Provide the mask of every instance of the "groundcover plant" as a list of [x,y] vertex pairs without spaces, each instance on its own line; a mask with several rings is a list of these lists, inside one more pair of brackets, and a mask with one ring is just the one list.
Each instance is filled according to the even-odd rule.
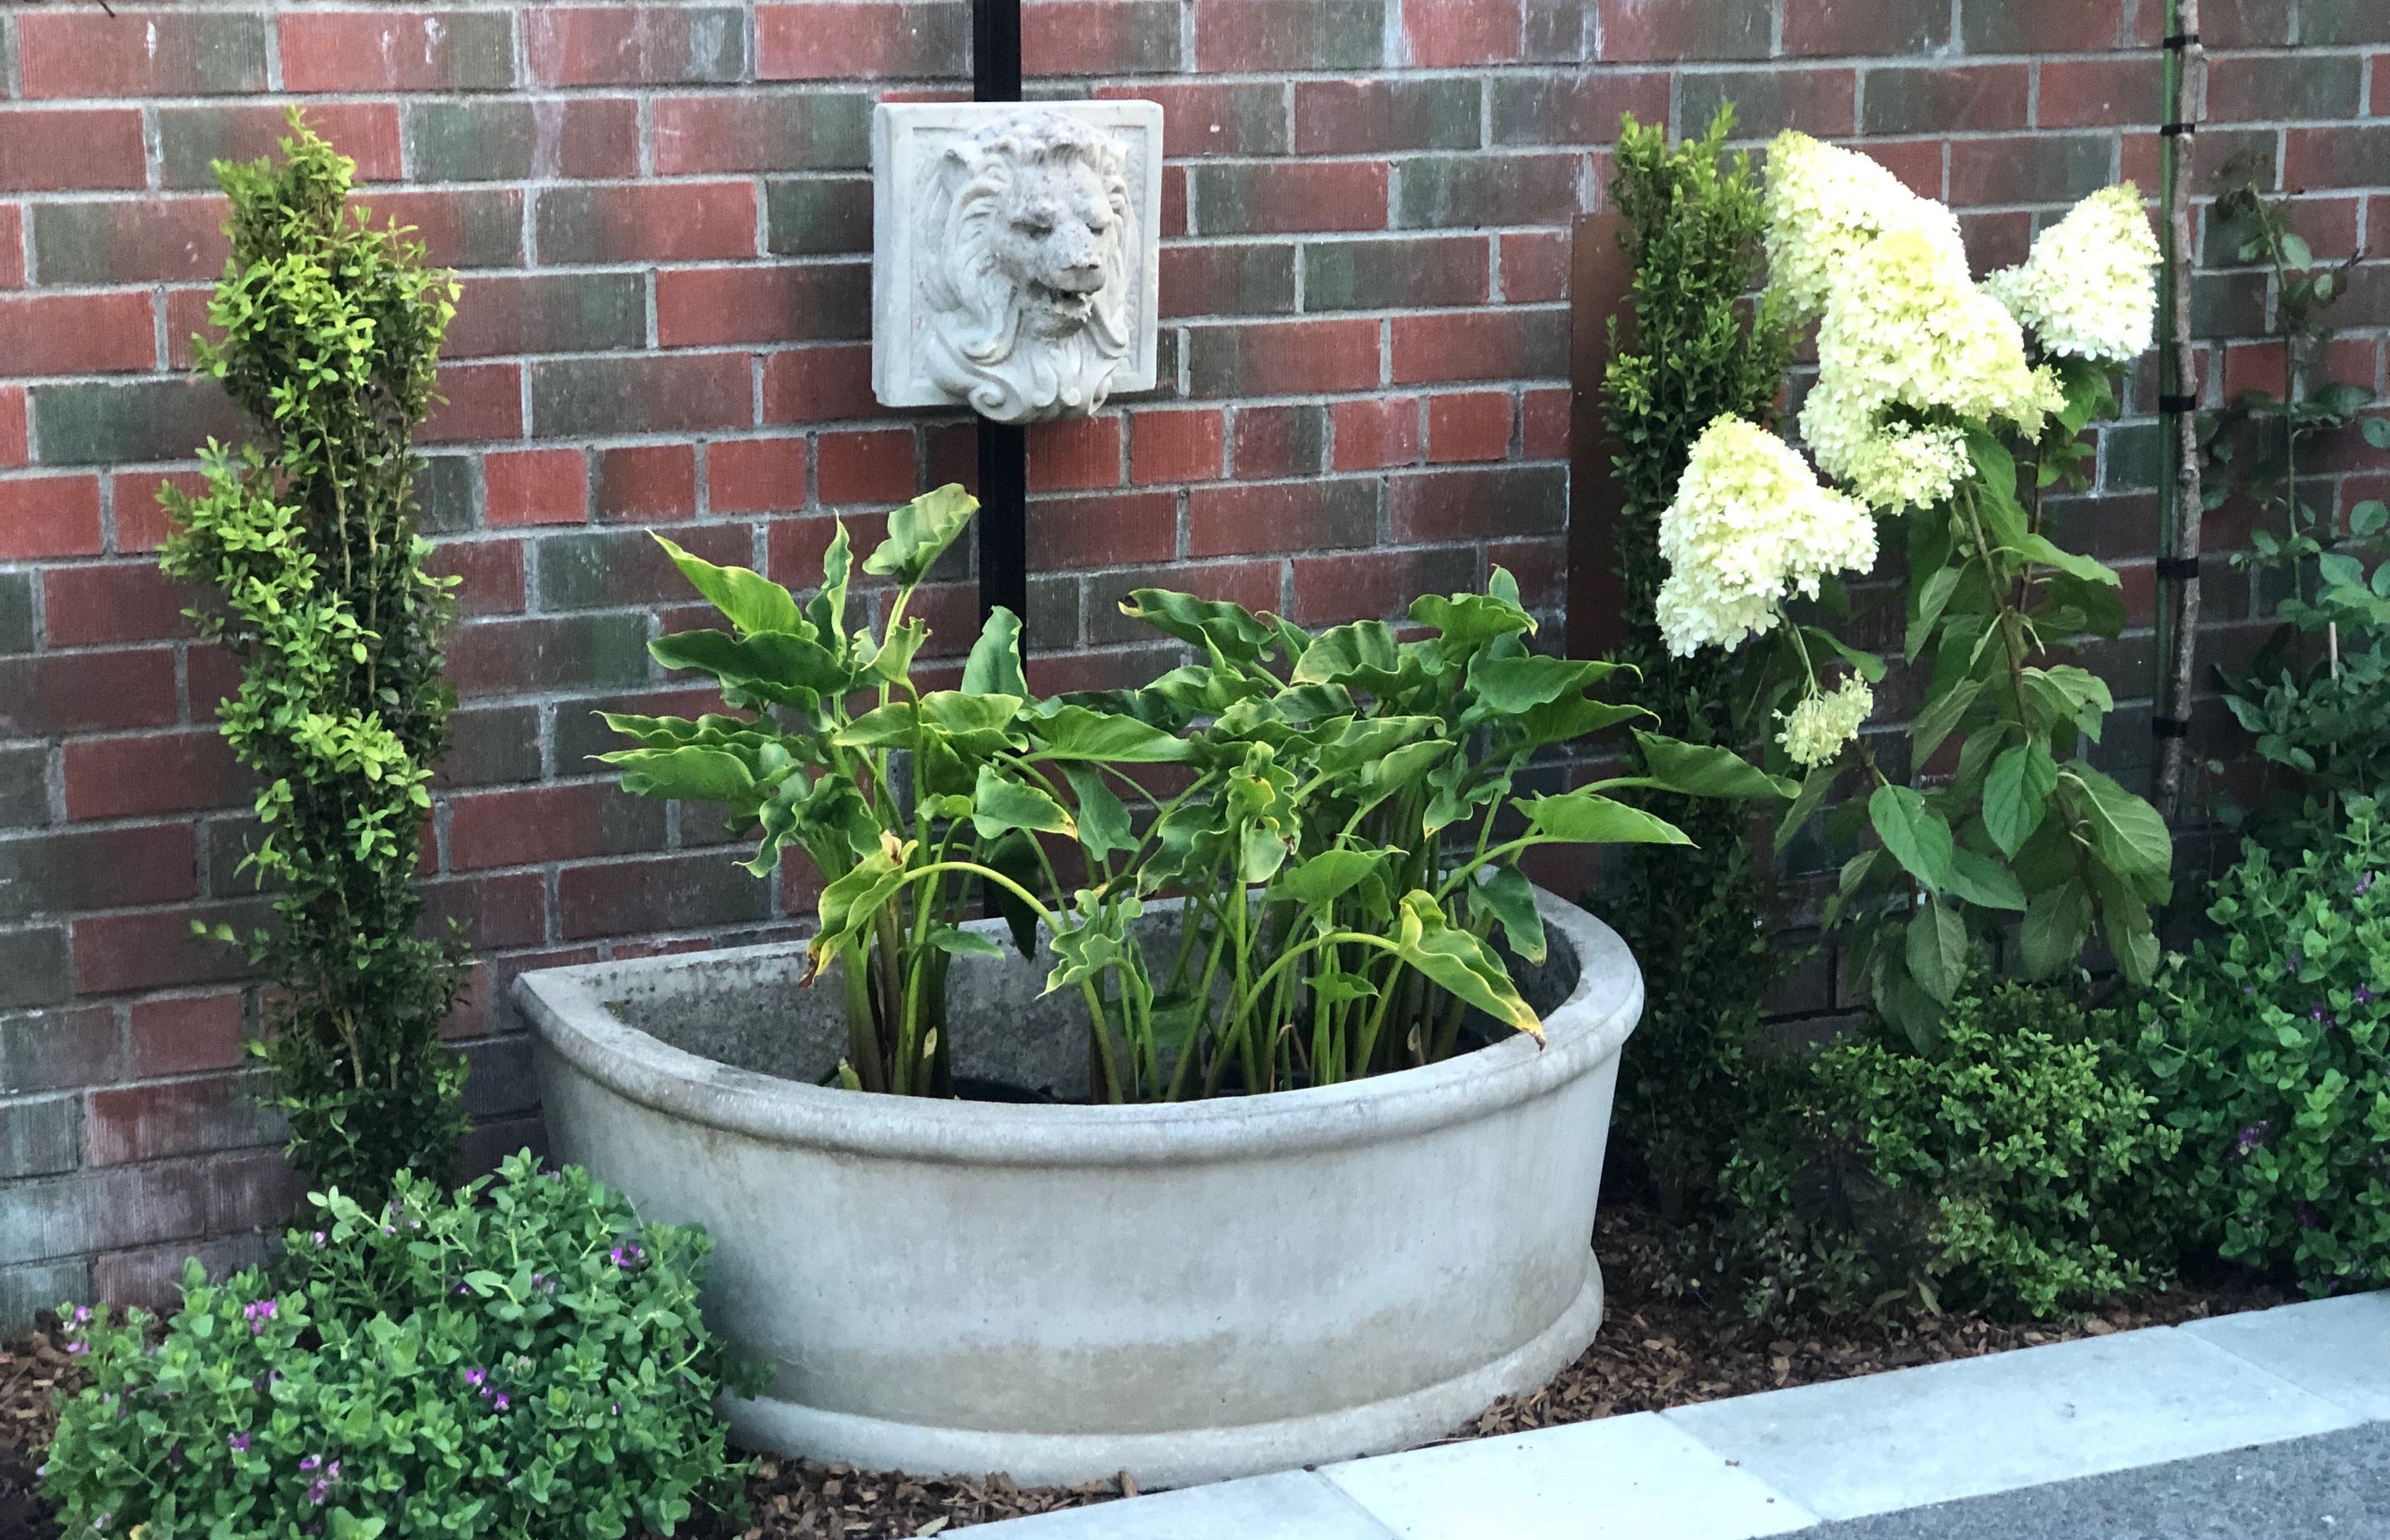
[[[839,972],[850,1032],[841,1084],[903,1094],[950,1095],[954,1080],[944,982],[951,956],[998,952],[997,941],[963,926],[981,890],[992,892],[1025,956],[1043,930],[1057,958],[1047,983],[1085,1000],[1094,1095],[1111,1102],[1321,1085],[1448,1057],[1472,1007],[1504,1026],[1541,1033],[1504,958],[1543,959],[1544,931],[1518,857],[1541,845],[1685,841],[1677,828],[1613,795],[1649,788],[1698,796],[1783,798],[1793,789],[1727,751],[1637,732],[1641,770],[1562,792],[1525,792],[1520,778],[1535,753],[1649,715],[1593,694],[1615,666],[1533,653],[1535,622],[1498,569],[1486,593],[1420,598],[1408,641],[1381,621],[1339,626],[1315,636],[1279,618],[1181,594],[1139,590],[1124,611],[1191,647],[1200,660],[1136,690],[1036,698],[1024,681],[1012,614],[992,614],[953,689],[922,688],[914,676],[927,628],[910,612],[917,585],[965,527],[976,504],[951,486],[899,508],[863,571],[893,580],[878,626],[851,613],[852,556],[842,526],[808,600],[745,569],[718,568],[668,545],[681,569],[732,625],[658,639],[659,661],[712,675],[739,716],[607,718],[640,745],[608,756],[631,791],[729,804],[735,827],[762,830],[751,870],[765,876],[795,844],[826,878],[810,973]],[[1147,908],[1159,896],[1186,902],[1150,955]]]

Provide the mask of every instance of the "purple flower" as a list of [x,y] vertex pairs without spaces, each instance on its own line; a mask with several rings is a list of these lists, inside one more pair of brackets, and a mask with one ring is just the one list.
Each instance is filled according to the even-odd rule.
[[307,1499],[312,1505],[320,1506],[327,1500],[332,1489],[332,1482],[323,1478],[317,1478],[310,1482],[306,1491]]
[[70,1355],[80,1355],[88,1352],[88,1344],[81,1341],[76,1341],[68,1344],[66,1351]]
[[2332,1020],[2332,1017],[2323,1005],[2319,1004],[2311,1007],[2310,1013],[2310,1019],[2317,1021],[2329,1023]]
[[502,1392],[495,1395],[493,1403],[495,1409],[500,1412],[508,1411],[510,1405],[509,1397]]
[[636,1241],[626,1241],[611,1250],[610,1257],[616,1268],[626,1269],[638,1264],[644,1258],[643,1249]]
[[2262,1120],[2239,1131],[2235,1143],[2235,1152],[2237,1156],[2245,1157],[2252,1151],[2263,1145],[2269,1132],[2270,1126],[2269,1122]]
[[244,1306],[244,1314],[252,1335],[262,1335],[267,1323],[275,1317],[277,1312],[277,1302],[271,1300],[264,1300],[252,1303]]
[[467,1383],[473,1388],[480,1389],[487,1382],[487,1372],[479,1367],[467,1370],[465,1377]]
[[317,1469],[323,1463],[319,1456],[310,1455],[302,1458],[299,1464],[299,1469],[302,1471],[312,1471]]
[[2369,870],[2361,879],[2356,886],[2355,892],[2358,896],[2362,896],[2369,892],[2375,881],[2375,874]]
[[312,1233],[311,1238],[313,1245],[320,1249],[327,1245],[328,1238],[327,1232],[318,1230]]
[[92,1317],[92,1312],[87,1305],[77,1305],[70,1316],[70,1327],[79,1328],[88,1323]]
[[251,1448],[251,1434],[246,1431],[230,1434],[227,1441],[230,1449],[236,1453],[245,1453]]
[[2354,997],[2358,1004],[2371,1004],[2375,997],[2372,992],[2366,986],[2358,985],[2354,992]]

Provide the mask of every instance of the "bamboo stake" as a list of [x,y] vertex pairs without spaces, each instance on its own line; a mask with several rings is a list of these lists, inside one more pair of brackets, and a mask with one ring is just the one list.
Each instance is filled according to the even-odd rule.
[[2169,825],[2179,822],[2189,756],[2188,728],[2193,687],[2200,597],[2198,569],[2204,512],[2191,334],[2191,271],[2196,263],[2191,189],[2196,124],[2205,117],[2207,55],[2199,39],[2200,0],[2168,0],[2165,105],[2166,129],[2162,139],[2165,264],[2162,270],[2162,307],[2168,331],[2161,361],[2161,419],[2173,429],[2167,439],[2171,476],[2163,491],[2158,622],[2162,674],[2152,725],[2159,748],[2153,802]]

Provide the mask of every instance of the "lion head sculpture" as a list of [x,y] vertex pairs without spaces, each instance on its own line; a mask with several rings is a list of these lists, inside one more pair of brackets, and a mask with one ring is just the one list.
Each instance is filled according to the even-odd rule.
[[950,147],[925,170],[920,268],[925,368],[938,385],[996,421],[1022,422],[1090,413],[1101,405],[1135,336],[1130,315],[1129,253],[1136,248],[1132,201],[1122,152],[1099,130],[1056,110],[1029,109],[1002,118]]

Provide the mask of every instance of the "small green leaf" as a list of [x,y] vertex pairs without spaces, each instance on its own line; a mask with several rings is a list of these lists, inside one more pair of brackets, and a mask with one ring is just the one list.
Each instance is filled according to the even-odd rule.
[[786,588],[744,567],[719,567],[687,551],[662,535],[652,535],[694,588],[744,633],[775,632],[802,634],[808,628],[792,596]]
[[1931,811],[1922,794],[1911,788],[1889,784],[1877,787],[1867,803],[1871,824],[1895,859],[1931,892],[1938,893],[1947,888],[1954,841],[1949,826],[1940,814]]
[[991,765],[980,765],[973,798],[973,823],[982,840],[992,840],[1009,830],[1057,833],[1076,837],[1076,824],[1068,810],[1043,790],[1002,775]]
[[2021,959],[2028,978],[2049,978],[2075,962],[2089,932],[2093,910],[2088,893],[2078,884],[2071,880],[2032,896],[2020,930]]
[[1907,927],[1905,958],[1910,978],[1933,999],[1946,1007],[1955,998],[1965,975],[1968,942],[1965,926],[1958,913],[1931,899],[1917,908]]
[[2007,866],[1977,852],[1960,847],[1954,850],[1949,887],[1953,896],[1977,906],[2022,912],[2027,907],[2027,898],[2018,879]]
[[1011,610],[999,605],[992,608],[979,637],[969,654],[960,686],[967,694],[1002,694],[1026,699],[1030,695],[1019,653],[1020,619]]
[[1079,841],[1091,858],[1099,860],[1111,854],[1133,853],[1137,844],[1130,815],[1125,805],[1106,783],[1099,768],[1073,763],[1059,767],[1074,792]]
[[924,494],[889,514],[887,537],[864,563],[866,572],[892,578],[907,587],[917,584],[962,532],[978,507],[977,500],[957,484],[951,483]]
[[1471,915],[1499,923],[1513,952],[1527,963],[1539,964],[1545,960],[1548,943],[1545,929],[1531,883],[1514,866],[1481,868],[1476,879],[1467,885],[1467,895]]
[[1986,830],[2002,853],[2012,858],[2042,823],[2048,800],[2059,778],[2059,768],[2045,744],[2038,739],[2008,748],[1996,758],[1985,781],[1983,813]]
[[1324,910],[1385,864],[1387,852],[1340,847],[1319,852],[1295,866],[1280,871],[1270,884],[1270,896],[1286,899],[1314,910]]

